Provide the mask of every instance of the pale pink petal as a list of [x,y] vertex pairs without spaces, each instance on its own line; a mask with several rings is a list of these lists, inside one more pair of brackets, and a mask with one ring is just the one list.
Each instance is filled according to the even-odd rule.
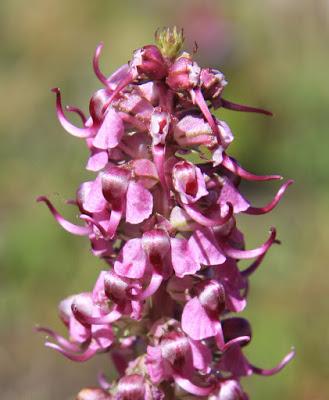
[[186,275],[190,275],[196,273],[201,267],[197,260],[196,261],[191,253],[191,249],[189,248],[188,241],[184,239],[176,238],[171,238],[171,248],[172,264],[176,274],[179,277],[183,277]]
[[98,213],[103,211],[107,207],[107,202],[104,197],[102,191],[101,178],[99,174],[94,181],[90,181],[83,183],[80,187],[78,191],[78,197],[82,204],[83,209],[88,212],[93,213]]
[[226,258],[223,254],[221,250],[216,244],[216,240],[209,230],[196,230],[189,240],[188,243],[191,250],[194,258],[200,263],[206,265],[216,265],[224,263]]
[[108,154],[107,150],[93,149],[92,148],[91,154],[88,160],[86,167],[87,170],[94,171],[98,171],[104,168],[106,165],[108,161]]
[[156,347],[148,346],[147,349],[147,355],[145,361],[148,373],[153,383],[158,383],[162,381],[166,376],[166,373],[160,347]]
[[137,224],[141,222],[150,216],[152,212],[153,208],[153,198],[150,192],[141,184],[137,182],[131,181],[129,184],[127,192],[126,215],[126,221],[133,224]]
[[186,334],[188,334],[192,339],[197,340],[202,340],[209,337],[213,337],[217,334],[216,324],[208,315],[197,297],[195,297],[186,303],[182,315],[181,324],[182,322],[182,328]]
[[98,351],[101,350],[107,350],[112,344],[114,339],[114,335],[112,329],[109,325],[93,325],[92,328],[92,335],[93,339],[91,344],[90,347]]
[[97,148],[106,150],[107,149],[116,147],[121,140],[124,133],[124,126],[122,120],[118,114],[114,109],[110,108],[105,116],[104,120],[93,141],[93,146]]
[[209,372],[210,368],[210,364],[212,359],[212,355],[210,349],[204,344],[200,341],[195,341],[197,340],[190,339],[190,344],[192,352],[193,361],[193,365],[195,368],[204,372]]
[[143,277],[146,268],[147,260],[146,255],[142,247],[141,239],[136,238],[130,240],[125,244],[120,253],[114,265],[115,272],[119,275],[130,278],[138,279]]
[[231,183],[229,179],[225,179],[224,185],[221,190],[218,202],[222,207],[223,211],[227,211],[227,202],[233,205],[234,213],[239,213],[248,209],[250,205],[248,201],[244,198],[236,187]]

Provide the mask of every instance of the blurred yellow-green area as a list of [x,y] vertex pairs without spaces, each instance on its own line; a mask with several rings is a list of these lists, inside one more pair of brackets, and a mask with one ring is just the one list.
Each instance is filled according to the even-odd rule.
[[[267,216],[240,218],[240,224],[246,234],[248,247],[252,248],[264,240],[271,224],[277,227],[282,245],[273,247],[259,271],[252,278],[249,303],[245,314],[252,322],[254,337],[246,352],[253,363],[263,367],[272,367],[295,345],[297,356],[282,373],[270,378],[253,377],[242,382],[253,400],[324,400],[329,398],[329,367],[328,363],[329,329],[328,311],[329,163],[329,79],[329,5],[327,0],[178,1],[46,0],[0,0],[0,31],[1,35],[0,78],[1,95],[0,122],[1,235],[0,240],[0,397],[4,400],[72,400],[81,387],[96,384],[97,371],[102,370],[111,377],[111,364],[105,354],[85,364],[75,364],[43,346],[44,336],[34,332],[34,324],[39,323],[64,332],[57,317],[57,303],[71,293],[90,290],[103,263],[91,256],[87,239],[71,236],[59,228],[44,206],[36,203],[35,198],[41,194],[49,195],[67,217],[76,217],[64,200],[73,197],[77,186],[92,175],[84,170],[87,154],[85,143],[64,133],[55,117],[54,96],[49,89],[57,85],[62,88],[65,104],[75,104],[87,110],[90,95],[101,86],[92,72],[91,59],[97,43],[103,39],[105,46],[100,65],[107,74],[129,59],[133,50],[152,41],[157,27],[177,25],[185,29],[187,51],[192,49],[195,40],[199,48],[195,57],[201,66],[212,66],[224,72],[229,82],[224,97],[233,101],[271,109],[275,114],[274,118],[220,110],[218,116],[229,123],[236,138],[229,153],[238,158],[244,167],[256,173],[278,173],[295,180],[278,208]],[[265,204],[277,190],[279,183],[244,184],[244,190],[256,205]]]

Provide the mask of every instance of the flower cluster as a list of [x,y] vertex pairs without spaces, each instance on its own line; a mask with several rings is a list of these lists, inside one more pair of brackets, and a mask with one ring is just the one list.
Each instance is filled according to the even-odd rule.
[[[238,191],[241,179],[252,181],[281,180],[279,175],[256,176],[244,169],[226,152],[234,137],[228,125],[214,116],[212,110],[222,107],[234,110],[271,114],[264,110],[236,104],[224,99],[221,95],[227,83],[222,72],[209,68],[201,68],[187,52],[181,52],[183,37],[181,31],[167,29],[157,33],[157,45],[147,45],[135,51],[130,62],[107,77],[99,69],[99,59],[103,45],[97,47],[93,61],[94,72],[104,86],[91,97],[88,117],[77,107],[67,107],[66,111],[80,115],[82,127],[74,126],[63,111],[60,89],[55,89],[58,120],[69,133],[85,140],[90,153],[86,168],[96,173],[95,179],[81,184],[72,203],[79,209],[81,224],[75,224],[66,220],[46,197],[42,196],[37,199],[44,202],[60,225],[71,234],[88,236],[93,255],[103,259],[107,266],[100,274],[91,291],[72,295],[59,304],[59,316],[68,330],[68,340],[46,327],[37,327],[51,339],[45,343],[73,361],[85,361],[99,353],[109,353],[118,373],[118,379],[110,385],[102,374],[99,378],[100,388],[83,389],[78,395],[79,400],[177,399],[201,397],[213,400],[244,400],[249,398],[240,385],[240,378],[254,374],[270,375],[280,370],[294,356],[292,351],[273,369],[265,370],[254,366],[242,352],[251,339],[251,327],[246,319],[231,315],[245,309],[250,276],[257,268],[272,245],[278,243],[275,229],[271,227],[268,239],[256,249],[246,249],[243,233],[237,228],[236,218],[239,213],[258,215],[272,211],[292,181],[283,184],[271,202],[263,207],[255,207]],[[241,259],[252,259],[250,266],[242,271],[238,264]]]

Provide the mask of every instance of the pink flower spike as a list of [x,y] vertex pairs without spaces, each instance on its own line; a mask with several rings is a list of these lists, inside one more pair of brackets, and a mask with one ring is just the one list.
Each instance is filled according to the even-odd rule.
[[293,348],[282,360],[277,366],[271,369],[264,369],[254,366],[250,364],[253,373],[264,376],[270,376],[275,374],[282,370],[292,359],[295,355],[295,351]]
[[75,235],[81,236],[85,236],[90,235],[91,231],[90,227],[76,225],[64,219],[58,212],[46,196],[40,196],[37,198],[37,202],[43,202],[45,203],[56,220],[66,231]]
[[244,179],[251,181],[261,181],[278,180],[282,180],[283,178],[282,176],[278,175],[261,175],[263,176],[256,175],[247,171],[240,166],[234,158],[227,156],[227,154],[223,153],[223,160],[221,165],[236,175]]
[[279,202],[283,196],[286,190],[290,185],[294,183],[294,181],[293,180],[289,180],[282,185],[272,201],[265,206],[260,208],[254,207],[250,207],[245,210],[244,213],[251,215],[260,215],[265,214],[269,212],[274,209]]
[[92,135],[92,131],[90,127],[79,128],[77,127],[67,120],[63,111],[61,99],[61,95],[60,90],[59,88],[54,88],[53,87],[52,92],[56,94],[56,110],[59,121],[64,129],[69,133],[74,136],[81,138],[87,138]]

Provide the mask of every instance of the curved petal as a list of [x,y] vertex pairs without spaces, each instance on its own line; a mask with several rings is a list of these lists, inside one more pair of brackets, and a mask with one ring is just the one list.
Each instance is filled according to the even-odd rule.
[[142,301],[153,295],[158,289],[162,283],[163,279],[162,275],[158,274],[155,272],[153,272],[149,285],[140,293],[136,295],[129,295],[129,299],[136,301]]
[[56,220],[67,232],[77,235],[82,236],[86,236],[92,233],[91,228],[86,226],[79,226],[72,223],[64,219],[58,212],[46,196],[39,196],[37,199],[38,202],[43,202],[45,203]]
[[272,201],[265,206],[260,208],[254,207],[250,207],[245,210],[244,213],[252,215],[260,215],[265,214],[269,212],[274,209],[279,202],[283,196],[286,190],[294,181],[293,180],[289,180],[282,185]]
[[69,133],[74,136],[81,138],[87,138],[91,136],[92,134],[92,129],[91,127],[79,128],[74,125],[66,118],[62,107],[60,89],[58,88],[53,88],[52,90],[56,95],[56,110],[59,121],[64,129]]
[[100,42],[96,48],[95,53],[93,59],[93,66],[94,72],[97,77],[100,81],[102,83],[106,86],[108,86],[108,82],[106,76],[100,71],[99,64],[99,59],[104,45],[103,42]]
[[249,112],[259,113],[270,116],[273,116],[273,113],[264,109],[249,106],[245,105],[238,104],[221,98],[220,101],[220,105],[224,108],[225,108],[236,111]]
[[294,349],[289,353],[287,354],[277,366],[271,369],[264,369],[257,367],[254,366],[250,364],[250,366],[253,372],[259,375],[266,376],[270,376],[277,373],[283,369],[291,360],[295,355],[295,353]]
[[268,240],[261,246],[258,248],[251,250],[242,250],[236,249],[230,246],[226,243],[225,242],[221,242],[221,246],[223,249],[225,254],[229,257],[231,257],[237,259],[247,259],[257,257],[262,255],[267,252],[267,251],[274,242],[276,237],[276,231],[273,227],[270,232],[270,236]]
[[96,353],[96,350],[89,348],[84,352],[82,353],[73,353],[66,350],[55,344],[50,342],[45,342],[45,346],[53,349],[64,355],[67,358],[73,361],[79,362],[83,362],[88,360],[92,358]]
[[51,329],[46,327],[36,326],[36,331],[39,332],[44,333],[49,336],[50,336],[56,340],[59,345],[67,351],[78,352],[80,351],[80,347],[75,343],[70,342],[70,341],[58,334],[54,331]]
[[234,158],[228,156],[227,154],[223,153],[223,159],[221,165],[234,174],[244,179],[252,181],[260,181],[279,180],[283,179],[282,176],[278,175],[256,175],[247,171],[240,166]]
[[112,311],[105,315],[104,315],[97,317],[92,317],[85,315],[83,317],[83,322],[87,324],[94,325],[101,325],[110,324],[116,321],[122,317],[122,313],[115,309],[112,310]]
[[217,226],[222,225],[229,221],[233,214],[233,208],[232,204],[228,203],[227,205],[229,209],[224,217],[210,218],[206,217],[193,205],[182,204],[182,205],[187,214],[195,221],[201,225],[208,227],[208,228]]
[[202,387],[198,386],[193,383],[188,379],[182,376],[175,372],[174,371],[173,376],[175,381],[181,388],[189,393],[190,393],[197,396],[207,396],[213,391],[215,387],[214,386]]
[[198,88],[193,90],[193,91],[195,95],[195,101],[211,128],[213,132],[216,136],[217,138],[218,144],[221,144],[223,141],[221,137],[220,132],[215,119],[211,114],[210,112],[207,104],[203,97],[202,93],[200,88]]
[[66,108],[67,111],[76,113],[81,119],[82,123],[85,125],[87,121],[87,119],[85,115],[81,109],[77,107],[73,106],[71,106],[67,105]]

